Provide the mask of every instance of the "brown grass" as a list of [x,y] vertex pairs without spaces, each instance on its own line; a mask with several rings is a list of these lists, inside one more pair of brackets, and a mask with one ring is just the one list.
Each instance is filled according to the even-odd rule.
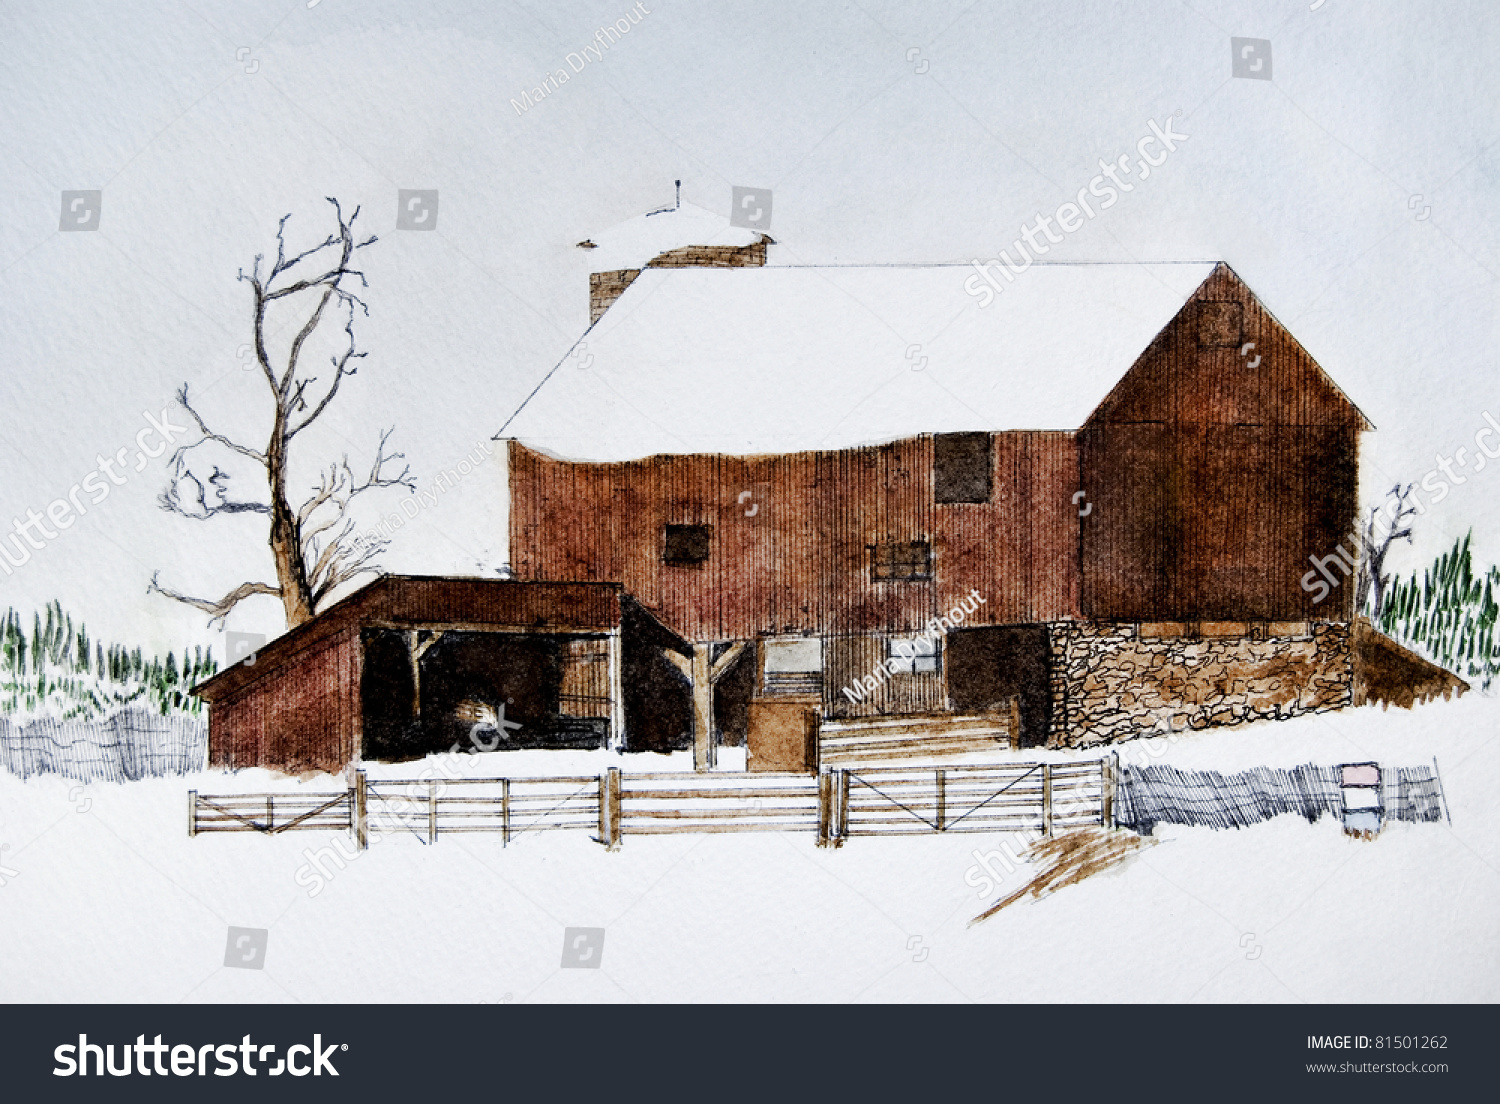
[[1037,899],[1118,865],[1143,848],[1157,842],[1126,831],[1089,827],[1040,840],[1028,849],[1026,859],[1042,868],[1024,887],[993,905],[970,922],[971,926],[989,918],[1028,894]]

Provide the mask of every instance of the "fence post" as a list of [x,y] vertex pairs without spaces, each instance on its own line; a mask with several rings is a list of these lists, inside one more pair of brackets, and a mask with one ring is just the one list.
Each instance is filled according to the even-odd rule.
[[1111,752],[1100,760],[1102,788],[1101,809],[1101,825],[1106,828],[1114,828],[1114,810],[1116,779],[1116,768],[1115,764],[1117,753]]
[[196,824],[197,790],[189,790],[188,795],[189,817],[188,829],[190,838],[196,836]]
[[502,817],[502,845],[507,847],[511,836],[511,814],[510,779],[502,779],[501,813]]
[[818,775],[817,847],[829,847],[832,828],[832,810],[833,781],[831,773],[823,772]]
[[1042,831],[1044,837],[1051,837],[1053,833],[1053,798],[1052,769],[1050,764],[1043,764],[1042,769],[1043,795],[1043,824]]
[[267,816],[266,829],[268,834],[274,826],[274,800],[272,795],[267,795],[266,801],[267,811]]
[[355,784],[352,794],[351,820],[356,839],[357,850],[362,851],[368,849],[367,792],[367,775],[362,769],[355,774]]
[[428,844],[435,843],[437,832],[437,798],[436,781],[429,781],[428,806]]
[[840,769],[834,772],[838,776],[836,783],[837,790],[836,807],[837,812],[836,821],[836,838],[842,839],[847,837],[849,829],[849,807],[850,773],[847,769]]
[[609,820],[609,849],[616,849],[620,846],[622,831],[620,806],[621,798],[621,773],[619,768],[611,767],[606,770],[607,812]]
[[940,832],[945,830],[945,771],[939,768],[936,772],[936,830]]
[[614,850],[619,846],[620,824],[619,794],[620,784],[620,773],[618,768],[611,767],[599,776],[599,840],[607,849]]
[[598,796],[597,800],[598,818],[598,834],[599,842],[608,848],[611,844],[609,833],[608,813],[607,772],[598,776]]

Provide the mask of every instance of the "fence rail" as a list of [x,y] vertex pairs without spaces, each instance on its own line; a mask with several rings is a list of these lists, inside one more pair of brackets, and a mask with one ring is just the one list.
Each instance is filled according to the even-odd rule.
[[269,834],[301,830],[353,830],[352,792],[301,794],[239,794],[208,797],[189,790],[189,836],[210,832],[257,831]]
[[408,831],[430,844],[444,834],[463,832],[499,833],[506,844],[524,832],[583,830],[613,849],[625,835],[770,831],[816,833],[820,844],[837,844],[849,836],[958,831],[1038,830],[1046,834],[1069,827],[1113,823],[1115,765],[1112,757],[1084,763],[938,767],[916,766],[829,770],[817,775],[789,773],[719,774],[689,772],[628,774],[613,768],[598,776],[451,779],[442,781],[370,779],[361,770],[349,790],[341,793],[189,795],[189,833],[236,831],[348,830],[366,848],[370,823],[383,830]]

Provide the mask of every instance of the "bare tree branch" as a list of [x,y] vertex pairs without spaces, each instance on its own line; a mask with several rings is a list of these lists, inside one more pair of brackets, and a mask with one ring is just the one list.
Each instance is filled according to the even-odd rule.
[[[345,330],[349,340],[348,348],[342,355],[329,358],[335,369],[335,376],[328,391],[312,412],[296,424],[289,427],[285,438],[289,441],[319,417],[335,397],[343,377],[354,375],[357,369],[345,367],[350,360],[363,358],[366,354],[356,352],[356,340],[353,330],[352,307],[351,316],[346,325]],[[298,410],[302,408],[302,388],[299,388],[297,395]],[[315,376],[306,382],[312,382]]]
[[362,574],[375,571],[372,561],[390,545],[388,540],[378,539],[367,543],[357,542],[351,547],[338,546],[338,553],[328,561],[326,577],[317,586],[314,592],[316,600],[320,600],[338,586]]
[[192,597],[161,587],[155,572],[148,587],[148,593],[153,591],[169,598],[210,614],[209,625],[223,624],[229,612],[242,601],[255,595],[282,596],[281,588],[264,583],[250,582],[243,583],[217,601]]
[[[218,502],[207,502],[207,490],[201,480],[185,466],[180,452],[175,459],[174,475],[167,489],[158,496],[158,505],[165,511],[195,520],[205,520],[219,514],[254,513],[270,513],[270,506],[264,503],[231,501],[227,497],[227,484],[229,477],[216,466],[208,480],[218,497]],[[180,490],[185,483],[193,487],[194,491],[190,505],[197,509],[191,509],[183,505]]]
[[[254,460],[264,466],[268,463],[266,454],[242,445],[210,430],[204,420],[192,406],[188,398],[188,384],[184,384],[176,395],[180,404],[194,420],[204,439],[213,441],[235,452]],[[190,446],[179,448],[173,458],[178,459]]]

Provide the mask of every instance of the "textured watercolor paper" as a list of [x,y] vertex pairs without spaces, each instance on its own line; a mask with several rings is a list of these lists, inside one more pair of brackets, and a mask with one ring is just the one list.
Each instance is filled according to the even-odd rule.
[[1495,838],[1494,564],[1500,564],[1500,392],[1496,388],[1498,14],[1483,4],[1240,3],[811,5],[573,0],[532,6],[196,0],[181,4],[8,4],[0,21],[0,732],[0,1000],[92,1002],[1209,1002],[1492,1001],[1500,991],[1500,848]]

